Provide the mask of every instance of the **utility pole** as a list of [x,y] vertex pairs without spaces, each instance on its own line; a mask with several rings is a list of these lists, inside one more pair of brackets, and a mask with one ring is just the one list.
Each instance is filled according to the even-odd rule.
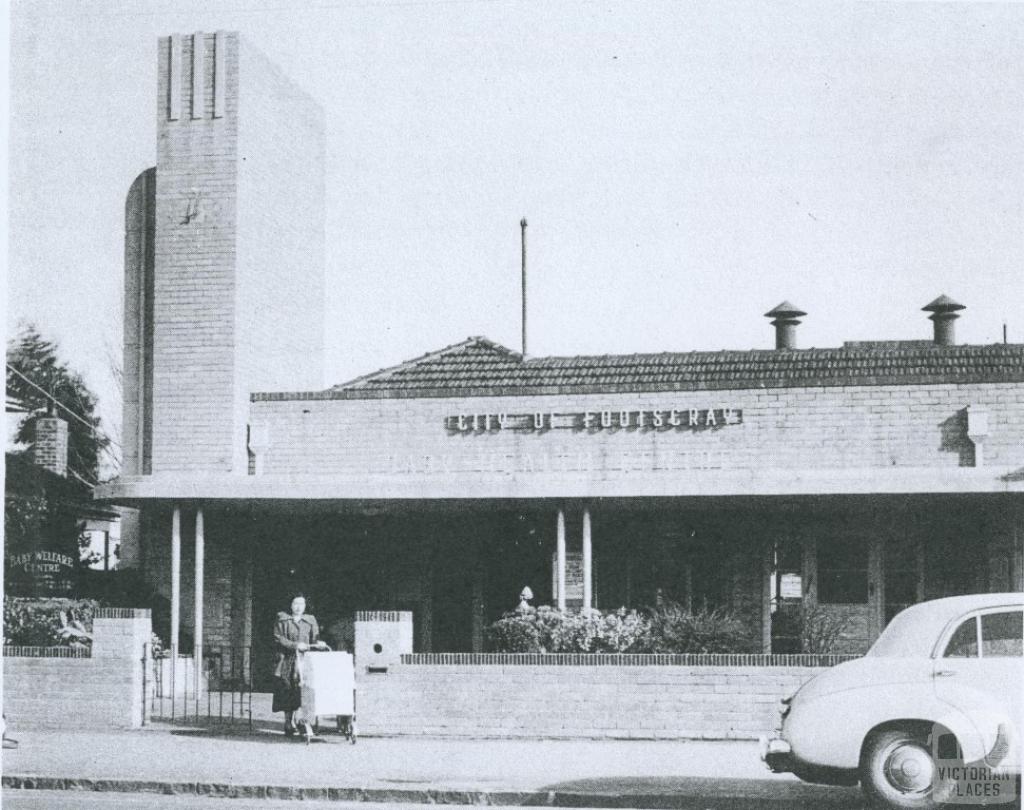
[[527,220],[523,217],[520,222],[521,230],[521,328],[522,332],[521,339],[521,350],[524,360],[527,355],[527,262],[526,239]]

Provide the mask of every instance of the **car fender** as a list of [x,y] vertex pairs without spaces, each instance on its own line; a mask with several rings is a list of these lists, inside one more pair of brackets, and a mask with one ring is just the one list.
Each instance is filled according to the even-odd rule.
[[897,684],[875,685],[818,695],[809,699],[794,702],[784,724],[783,736],[792,748],[793,755],[798,761],[817,766],[849,769],[858,768],[863,744],[869,733],[879,726],[901,720],[942,724],[957,737],[967,762],[983,758],[996,742],[998,730],[990,721],[981,724],[989,733],[985,734],[967,714],[938,699],[930,689],[924,691],[921,683],[901,683]]
[[965,685],[939,702],[945,706],[945,713],[935,720],[956,734],[965,763],[983,763],[991,767],[1011,765],[1019,761],[1020,719],[1012,716],[1007,707],[992,697],[992,695]]

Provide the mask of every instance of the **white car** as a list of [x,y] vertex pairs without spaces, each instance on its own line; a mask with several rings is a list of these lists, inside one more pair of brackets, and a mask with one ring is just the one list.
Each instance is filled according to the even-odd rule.
[[1024,634],[1024,593],[998,593],[949,597],[915,605],[898,614],[863,658],[838,665],[811,679],[793,697],[783,700],[781,729],[775,737],[761,739],[761,757],[774,772],[791,772],[808,782],[851,785],[859,781],[872,804],[900,808],[931,808],[949,804],[992,804],[1016,800],[1020,784]]

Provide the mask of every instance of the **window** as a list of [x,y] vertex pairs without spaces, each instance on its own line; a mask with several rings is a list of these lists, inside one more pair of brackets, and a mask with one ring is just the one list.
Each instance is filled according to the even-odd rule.
[[869,595],[868,578],[868,551],[866,546],[844,537],[823,539],[818,545],[818,602],[824,604],[867,604]]
[[950,639],[943,656],[950,658],[978,658],[977,618],[972,617],[961,624]]
[[1020,611],[1005,612],[985,614],[981,617],[982,651],[982,657],[1019,657],[1024,656],[1024,612]]

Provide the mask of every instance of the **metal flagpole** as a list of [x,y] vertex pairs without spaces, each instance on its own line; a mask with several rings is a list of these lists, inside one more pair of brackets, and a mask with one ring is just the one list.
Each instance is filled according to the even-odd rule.
[[524,360],[527,355],[527,265],[526,236],[527,220],[523,217],[520,222],[521,230],[521,328],[522,332],[521,339],[521,348]]

